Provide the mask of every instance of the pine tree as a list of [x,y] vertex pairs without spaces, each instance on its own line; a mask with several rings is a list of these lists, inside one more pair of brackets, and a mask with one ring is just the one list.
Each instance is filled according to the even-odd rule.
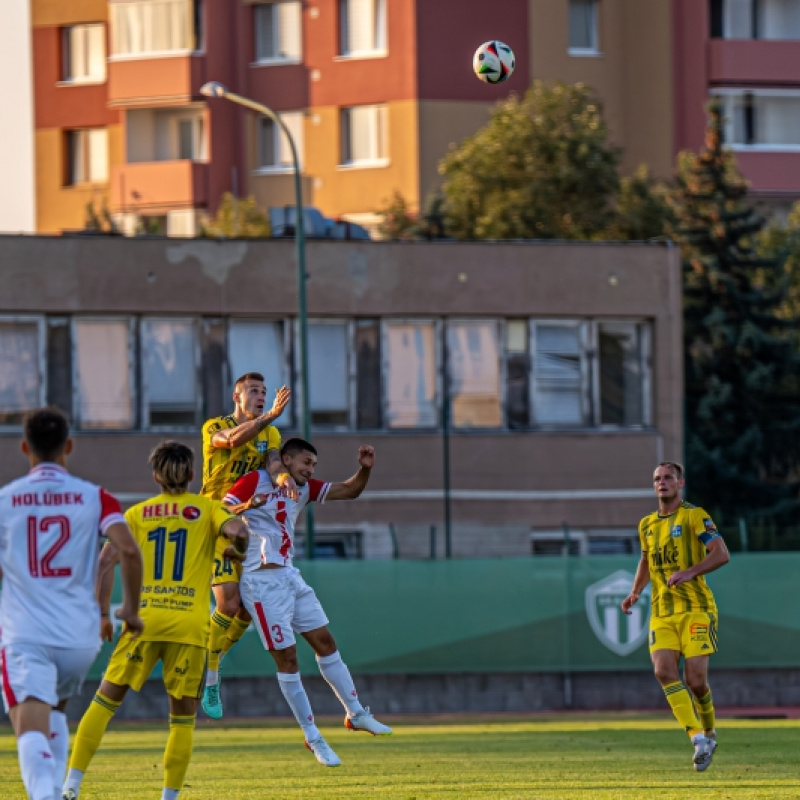
[[722,146],[722,116],[720,103],[712,101],[708,107],[709,118],[704,149],[698,154],[687,152],[679,154],[676,187],[671,199],[676,218],[675,239],[681,244],[684,261],[684,311],[687,481],[692,498],[731,525],[736,517],[777,516],[785,520],[797,520],[800,471],[800,357],[798,353],[798,319],[787,311],[788,279],[781,259],[764,257],[757,252],[758,236],[765,224],[747,201],[748,185],[738,172],[733,154]]

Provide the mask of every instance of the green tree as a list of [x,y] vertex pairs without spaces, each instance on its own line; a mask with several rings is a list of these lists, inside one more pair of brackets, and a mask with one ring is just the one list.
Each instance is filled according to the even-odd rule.
[[267,215],[258,205],[254,197],[250,196],[244,199],[237,199],[231,193],[227,192],[222,197],[215,217],[203,228],[202,235],[209,238],[263,238],[271,236],[271,227]]
[[417,238],[419,223],[417,217],[411,213],[408,202],[400,192],[395,190],[391,199],[376,211],[381,218],[378,229],[381,238],[391,240],[405,240]]
[[737,169],[733,154],[722,146],[722,120],[720,103],[711,101],[705,146],[700,153],[684,152],[679,155],[676,187],[671,199],[676,219],[675,234],[684,258],[684,309],[687,478],[693,496],[729,523],[736,516],[797,513],[800,458],[800,362],[796,342],[797,320],[784,312],[789,282],[781,260],[760,255],[756,247],[764,222],[747,202],[747,185]]
[[610,227],[608,233],[610,239],[643,241],[667,235],[674,226],[674,219],[671,206],[668,201],[669,187],[653,178],[646,165],[640,165],[632,176],[621,178],[620,189],[615,208],[615,218]]
[[550,85],[537,80],[522,98],[513,96],[496,104],[487,125],[465,140],[442,160],[438,169],[444,177],[443,188],[447,231],[458,239],[558,238],[565,239],[590,239],[602,236],[615,220],[614,203],[619,187],[620,149],[610,144],[599,101],[592,90],[583,84],[569,85],[560,82]]

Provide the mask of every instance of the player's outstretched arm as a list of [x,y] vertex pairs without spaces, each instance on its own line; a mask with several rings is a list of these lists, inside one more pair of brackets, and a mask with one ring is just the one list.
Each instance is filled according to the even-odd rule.
[[291,398],[291,391],[287,386],[283,386],[276,391],[276,396],[271,408],[263,414],[239,424],[236,427],[215,432],[210,443],[215,447],[223,449],[231,449],[242,446],[256,438],[258,434],[280,416]]
[[624,613],[630,615],[632,606],[638,602],[641,593],[650,581],[650,576],[648,558],[648,554],[643,551],[637,568],[632,589],[628,596],[622,601],[621,606]]
[[102,640],[112,642],[114,627],[110,615],[110,605],[114,582],[114,566],[119,560],[119,554],[113,544],[107,541],[101,552],[96,587],[96,594],[101,616],[100,634]]
[[369,445],[362,445],[359,449],[358,455],[359,469],[353,476],[345,481],[337,483],[332,483],[326,497],[326,501],[350,499],[354,499],[360,496],[369,481],[370,475],[375,462],[375,449]]
[[119,522],[110,525],[106,531],[106,536],[117,551],[121,565],[120,570],[123,586],[123,603],[116,613],[116,617],[124,622],[126,631],[130,633],[134,638],[140,635],[145,627],[138,613],[140,605],[140,597],[143,574],[143,564],[141,552],[126,523]]

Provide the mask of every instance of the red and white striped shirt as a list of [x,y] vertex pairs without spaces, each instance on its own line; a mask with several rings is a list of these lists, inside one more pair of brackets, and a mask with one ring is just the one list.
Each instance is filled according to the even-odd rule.
[[102,488],[72,475],[56,464],[42,462],[27,474],[0,489],[0,567],[4,573],[0,593],[0,637],[4,645],[14,642],[32,642],[56,647],[81,648],[94,646],[99,640],[99,611],[95,595],[95,587],[101,538],[110,525],[124,520],[119,502]]
[[295,501],[285,496],[281,490],[275,488],[266,470],[257,470],[246,474],[237,480],[224,499],[226,504],[237,504],[246,502],[257,493],[267,497],[265,505],[246,511],[243,517],[250,533],[248,548],[243,567],[243,571],[254,571],[268,563],[291,567],[294,554],[294,534],[296,521],[303,508],[311,501],[324,503],[331,485],[312,478],[304,485],[298,487],[299,499]]

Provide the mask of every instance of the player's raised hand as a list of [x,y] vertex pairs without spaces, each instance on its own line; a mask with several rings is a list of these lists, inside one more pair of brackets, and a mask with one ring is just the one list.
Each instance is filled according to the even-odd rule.
[[144,623],[138,613],[138,610],[129,610],[122,606],[115,612],[116,618],[122,621],[124,626],[123,632],[129,634],[131,638],[138,638],[144,630]]
[[291,390],[285,385],[276,390],[276,394],[271,408],[266,414],[272,422],[279,417],[291,399]]
[[295,481],[289,473],[281,473],[274,478],[276,487],[280,489],[283,494],[290,499],[297,501],[299,498],[299,490]]
[[375,452],[374,447],[367,445],[363,445],[359,447],[358,461],[360,466],[366,469],[372,469],[375,462]]

